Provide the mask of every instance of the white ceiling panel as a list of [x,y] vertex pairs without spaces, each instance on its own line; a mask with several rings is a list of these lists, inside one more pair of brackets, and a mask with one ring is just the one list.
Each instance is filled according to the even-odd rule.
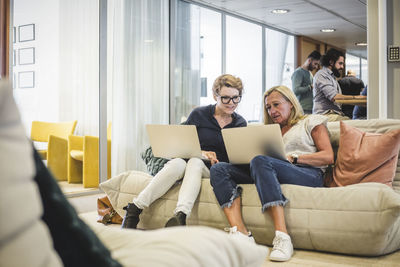
[[[367,7],[366,0],[266,0],[196,0],[192,2],[197,2],[263,23],[272,27],[286,31],[293,34],[307,36],[316,40],[321,41],[340,48],[345,49],[354,54],[366,58],[367,56],[367,51],[365,47],[359,47],[354,44],[358,42],[366,42],[367,38]],[[290,10],[287,14],[279,15],[270,12],[274,9],[286,9]],[[337,32],[329,33],[323,33],[319,30],[323,28],[335,28]]]

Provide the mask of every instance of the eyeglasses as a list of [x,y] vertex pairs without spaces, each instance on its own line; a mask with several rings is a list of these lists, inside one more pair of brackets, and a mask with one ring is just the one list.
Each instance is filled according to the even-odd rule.
[[231,101],[235,104],[237,104],[241,101],[241,97],[243,96],[240,95],[231,97],[227,96],[223,96],[217,95],[221,100],[222,103],[225,104],[229,104],[230,100]]

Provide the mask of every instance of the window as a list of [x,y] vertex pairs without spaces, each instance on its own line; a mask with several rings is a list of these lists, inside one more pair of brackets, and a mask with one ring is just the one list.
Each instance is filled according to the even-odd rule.
[[360,78],[360,58],[352,55],[350,54],[346,54],[345,65],[346,63],[346,71],[351,70],[352,70],[356,73],[356,77],[359,78]]
[[361,58],[361,77],[360,77],[363,81],[365,86],[366,85],[368,84],[368,61],[365,59]]
[[226,20],[226,72],[242,79],[244,89],[242,102],[238,106],[237,112],[243,116],[247,120],[258,120],[260,117],[261,106],[262,102],[261,97],[263,91],[262,84],[262,27],[258,25],[239,19],[227,15]]
[[199,8],[200,12],[200,74],[201,84],[200,105],[207,105],[215,102],[213,98],[212,87],[214,81],[221,73],[221,42],[222,44],[221,35],[221,14],[211,10],[203,8]]
[[[243,98],[236,111],[248,121],[259,121],[262,116],[262,96],[264,91],[273,86],[282,84],[291,87],[291,75],[294,70],[294,37],[290,35],[270,29],[265,28],[261,25],[247,20],[232,16],[222,11],[216,11],[183,1],[177,1],[175,12],[176,16],[171,24],[172,40],[171,51],[172,59],[170,98],[170,123],[175,124],[182,122],[196,106],[207,105],[215,103],[212,92],[212,86],[215,79],[220,75],[225,67],[224,72],[241,78],[244,86]],[[263,27],[265,30],[266,42],[265,58],[263,58]],[[263,62],[266,62],[266,70],[263,74]],[[226,29],[224,37],[222,32],[222,28]],[[265,85],[262,84],[265,77]]]
[[294,71],[294,37],[290,35],[270,29],[266,29],[266,86],[265,90],[278,85],[284,85],[290,88],[292,87],[291,76]]

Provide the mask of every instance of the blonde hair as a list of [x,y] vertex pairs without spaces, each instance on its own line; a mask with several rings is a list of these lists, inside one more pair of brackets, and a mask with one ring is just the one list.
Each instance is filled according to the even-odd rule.
[[283,85],[279,85],[281,86],[276,86],[271,88],[264,93],[263,100],[264,122],[264,124],[272,124],[274,123],[269,115],[267,110],[265,101],[268,96],[273,92],[277,92],[281,94],[284,98],[292,104],[292,107],[290,115],[288,121],[288,125],[291,126],[295,124],[299,121],[303,119],[305,117],[304,114],[303,110],[300,104],[292,90],[287,87]]
[[216,80],[215,80],[212,88],[214,95],[219,95],[219,93],[222,87],[224,86],[234,88],[238,90],[239,91],[239,95],[242,95],[243,87],[242,80],[238,77],[228,74],[223,74],[216,78]]

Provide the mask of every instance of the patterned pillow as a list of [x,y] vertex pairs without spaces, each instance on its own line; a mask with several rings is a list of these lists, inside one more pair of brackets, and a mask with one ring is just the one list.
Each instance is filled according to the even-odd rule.
[[151,146],[150,148],[149,146],[145,151],[141,153],[141,156],[145,163],[147,167],[147,171],[153,176],[155,176],[164,166],[169,160],[164,158],[156,157],[153,155]]

